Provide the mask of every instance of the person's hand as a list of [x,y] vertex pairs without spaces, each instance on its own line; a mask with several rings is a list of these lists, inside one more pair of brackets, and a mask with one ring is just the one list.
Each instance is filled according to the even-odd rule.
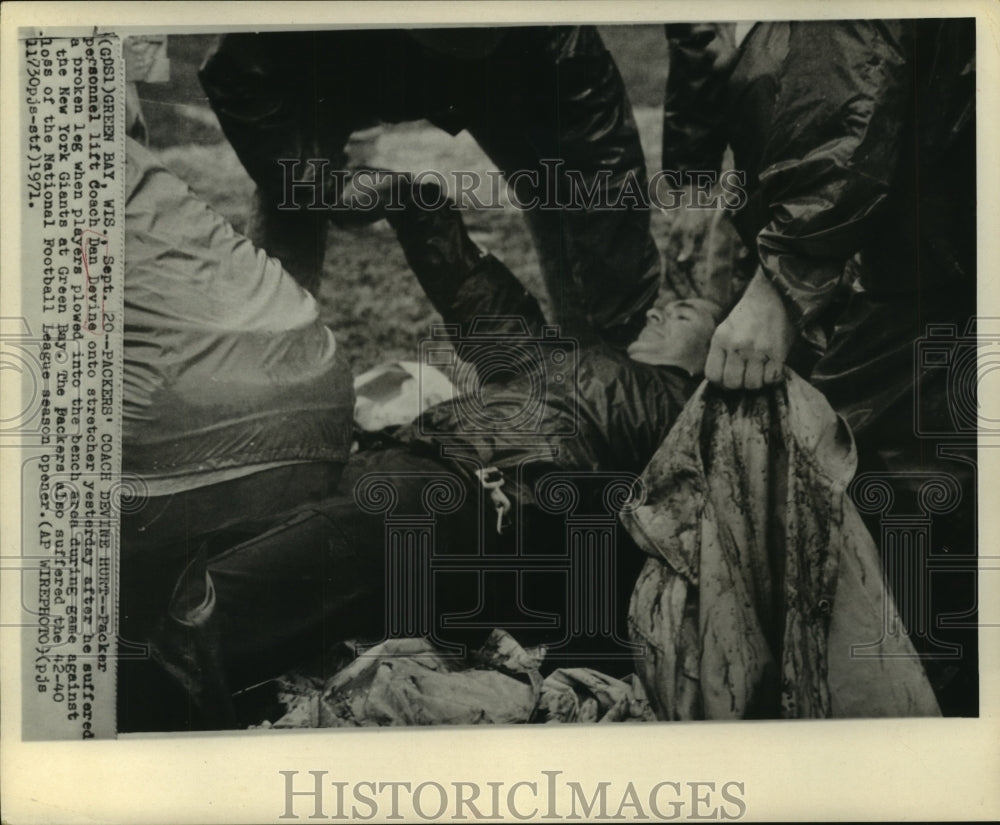
[[679,265],[683,267],[691,262],[697,247],[701,245],[709,230],[715,211],[710,209],[695,209],[690,207],[695,194],[685,196],[684,206],[672,212],[671,221],[666,240],[667,254]]
[[767,278],[758,270],[738,303],[714,333],[705,369],[705,376],[711,382],[726,388],[754,390],[780,382],[783,377],[783,367],[789,351],[796,337],[796,332],[782,298]]

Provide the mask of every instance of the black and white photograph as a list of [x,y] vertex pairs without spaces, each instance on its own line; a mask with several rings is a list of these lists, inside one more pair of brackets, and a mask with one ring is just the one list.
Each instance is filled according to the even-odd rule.
[[976,484],[975,20],[899,20],[287,31],[125,39],[126,70],[138,78],[127,100],[123,471],[141,477],[148,501],[123,516],[120,639],[148,646],[149,659],[119,658],[118,728],[124,731],[248,727],[977,715]]
[[[983,170],[982,28],[997,20],[920,4],[884,17],[766,13],[646,4],[637,23],[624,10],[489,22],[373,17],[372,22],[284,22],[105,26],[118,63],[103,57],[102,20],[93,18],[93,57],[120,105],[105,104],[104,139],[117,147],[116,178],[105,152],[104,234],[78,229],[85,313],[120,344],[120,364],[104,376],[118,426],[102,458],[120,460],[102,522],[70,522],[98,537],[77,543],[22,503],[43,538],[5,549],[44,604],[21,629],[22,738],[53,739],[32,729],[40,700],[59,714],[76,709],[78,660],[57,651],[87,617],[88,567],[79,580],[23,559],[110,553],[97,587],[112,611],[112,696],[100,696],[110,728],[85,747],[185,748],[197,773],[200,753],[307,746],[326,757],[280,761],[241,781],[270,787],[274,821],[297,819],[738,819],[765,816],[753,783],[729,767],[705,773],[723,734],[744,745],[747,764],[820,776],[821,769],[779,754],[786,737],[873,737],[888,749],[869,764],[911,818],[923,792],[902,787],[905,766],[884,767],[892,736],[955,739],[995,713],[996,610],[982,597],[1000,565],[983,531],[993,514],[983,473],[1000,415],[991,396],[998,313],[985,293]],[[84,331],[31,322],[41,341],[40,441],[30,472],[58,509],[56,433],[101,403],[100,390],[64,412],[57,364],[98,351]],[[701,743],[686,774],[678,751],[659,781],[613,768],[617,748],[673,752],[675,735]],[[414,782],[396,770],[350,772],[348,755],[388,742],[404,743]],[[505,783],[487,781],[491,737],[500,753],[550,754]],[[608,764],[581,777],[555,754],[577,741],[596,759],[605,740]],[[468,777],[434,773],[436,749],[455,755],[473,750]],[[963,819],[996,809],[996,780],[961,809]],[[26,45],[29,67],[61,42],[42,28]],[[836,809],[798,808],[792,816],[852,818],[847,799]],[[63,205],[42,180],[37,217]],[[81,587],[82,611],[57,612]],[[46,266],[61,242],[43,240]]]

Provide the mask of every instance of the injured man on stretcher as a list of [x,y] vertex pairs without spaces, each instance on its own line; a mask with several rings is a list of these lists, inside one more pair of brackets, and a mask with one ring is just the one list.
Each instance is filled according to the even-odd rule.
[[[808,638],[817,673],[826,666],[821,636],[844,602],[860,624],[838,637],[862,645],[895,610],[880,589],[876,555],[862,562],[863,598],[833,592],[836,548],[821,547],[822,560],[791,558],[800,545],[786,536],[748,560],[759,627],[746,635],[746,651],[703,649],[671,635],[682,626],[697,636],[700,582],[690,544],[703,526],[676,537],[681,546],[663,553],[649,537],[650,524],[664,527],[663,480],[643,474],[692,396],[722,417],[742,415],[735,403],[698,386],[720,308],[697,298],[650,310],[646,326],[624,354],[597,340],[562,339],[503,263],[471,242],[453,205],[429,211],[411,203],[386,214],[416,275],[445,324],[422,353],[431,364],[459,356],[456,397],[432,407],[370,448],[350,453],[353,391],[333,335],[320,321],[316,304],[278,265],[240,236],[131,139],[127,151],[124,468],[146,495],[122,516],[119,725],[122,730],[244,725],[230,697],[348,639],[370,644],[401,636],[422,636],[451,653],[481,644],[492,628],[504,628],[522,643],[549,645],[555,662],[596,663],[631,655],[659,719],[716,716],[710,665],[732,672],[731,655],[753,662],[735,715],[925,715],[937,709],[917,662],[893,671],[897,659],[873,657],[867,683],[889,680],[896,695],[838,705],[823,678],[803,678],[821,696],[814,704],[788,702],[789,662],[803,658],[783,646]],[[703,514],[719,502],[703,491],[715,484],[709,455],[704,466],[681,471],[690,481],[679,510]],[[655,609],[667,590],[678,591],[673,574],[686,582],[676,629],[633,615],[637,604]],[[626,631],[629,594],[644,557],[614,526],[622,510],[633,513],[630,529],[649,557],[638,585],[655,580],[656,594],[634,592]],[[783,424],[797,415],[790,389],[765,392],[763,405]],[[811,544],[843,531],[843,487],[833,482],[825,513],[833,526]],[[803,621],[788,595],[812,594],[818,581],[826,601]],[[689,450],[705,458],[713,437],[695,420]],[[850,442],[834,419],[843,462],[849,466]],[[172,689],[182,698],[173,717],[162,709]],[[736,483],[728,508],[746,509]],[[905,631],[890,652],[908,652]],[[804,444],[831,446],[828,432]],[[729,640],[739,648],[742,629],[732,627]]]

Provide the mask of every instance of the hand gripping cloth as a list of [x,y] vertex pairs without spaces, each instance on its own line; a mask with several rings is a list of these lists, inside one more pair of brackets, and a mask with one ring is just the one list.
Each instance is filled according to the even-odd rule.
[[630,604],[629,633],[644,649],[636,668],[659,718],[673,720],[699,719],[924,716],[940,714],[935,697],[882,579],[877,549],[846,491],[856,467],[856,452],[849,430],[820,393],[792,372],[785,384],[759,393],[734,395],[701,385],[644,472],[645,499],[621,515],[627,529],[649,557],[636,583]]

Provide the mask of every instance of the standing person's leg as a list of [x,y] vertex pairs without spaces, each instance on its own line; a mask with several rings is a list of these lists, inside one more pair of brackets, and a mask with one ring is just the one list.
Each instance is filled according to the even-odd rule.
[[[646,197],[647,175],[639,135],[621,76],[595,28],[538,28],[514,29],[490,59],[490,74],[498,85],[468,104],[473,115],[467,128],[508,178],[517,174],[513,188],[522,204],[539,197],[540,207],[528,209],[525,215],[536,244],[545,280],[559,321],[567,326],[581,321],[615,343],[631,341],[660,288],[660,258],[649,229],[649,211],[641,199]],[[595,201],[589,203],[586,191],[596,187]],[[538,175],[538,184],[529,180],[528,174]]]
[[[311,209],[313,195],[303,186],[291,192],[298,209],[286,204],[286,174],[293,174],[298,181],[314,180],[318,169],[308,160],[327,160],[329,170],[342,168],[345,161],[344,147],[356,124],[348,103],[350,74],[334,70],[340,57],[349,62],[338,45],[349,33],[273,32],[228,34],[223,36],[200,70],[199,78],[224,132],[257,188],[248,221],[247,236],[283,264],[302,286],[314,293],[318,290],[325,250],[329,213]],[[300,161],[294,169],[277,161]]]

